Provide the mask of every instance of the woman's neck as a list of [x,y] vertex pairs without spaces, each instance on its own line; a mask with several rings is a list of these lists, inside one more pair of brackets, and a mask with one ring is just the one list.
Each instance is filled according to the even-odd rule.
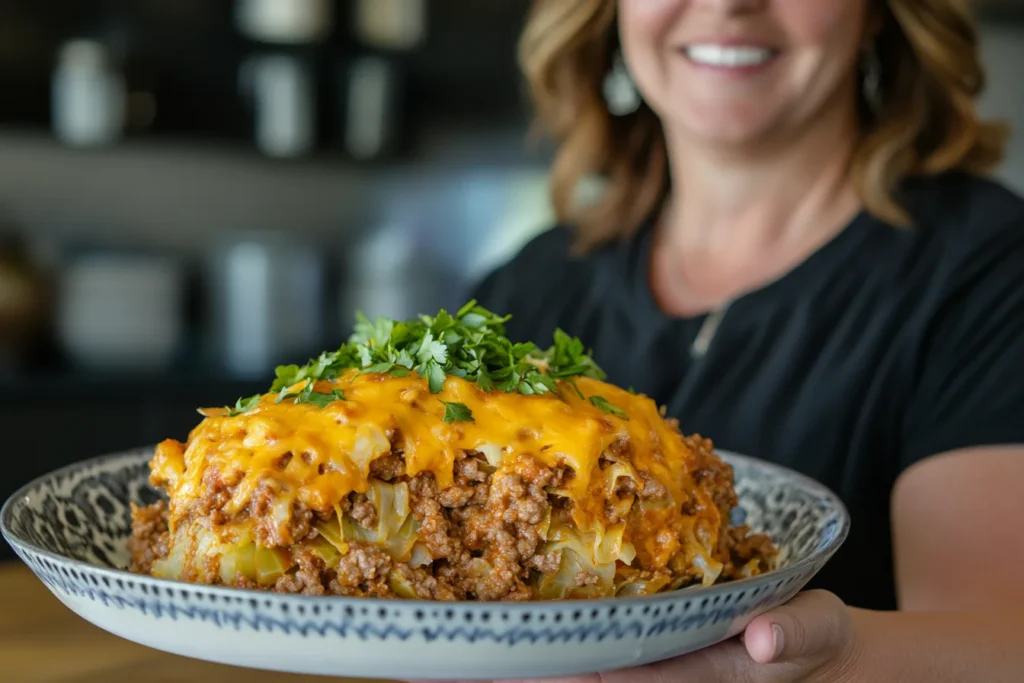
[[782,139],[755,150],[723,150],[689,140],[669,139],[674,192],[661,217],[652,266],[654,292],[666,310],[679,315],[714,308],[784,275],[842,230],[859,208],[859,202],[846,174],[857,135],[856,117],[843,115],[844,107],[835,115],[819,117],[815,125],[788,140]]

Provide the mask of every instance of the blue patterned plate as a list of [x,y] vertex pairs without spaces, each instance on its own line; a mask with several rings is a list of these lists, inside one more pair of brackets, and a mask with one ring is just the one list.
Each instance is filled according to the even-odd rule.
[[203,586],[139,576],[123,570],[129,559],[125,544],[130,534],[129,502],[149,504],[158,496],[147,482],[151,449],[141,449],[77,463],[42,477],[19,490],[0,511],[0,531],[24,561],[65,605],[93,624],[129,640],[180,655],[229,664],[288,672],[403,679],[484,679],[571,675],[633,666],[687,653],[737,635],[754,616],[790,600],[821,568],[844,541],[849,527],[848,513],[835,495],[810,479],[774,465],[727,453],[721,454],[734,467],[741,512],[754,530],[768,532],[782,550],[780,568],[757,578],[643,597],[577,601],[518,603],[449,603],[305,596]]

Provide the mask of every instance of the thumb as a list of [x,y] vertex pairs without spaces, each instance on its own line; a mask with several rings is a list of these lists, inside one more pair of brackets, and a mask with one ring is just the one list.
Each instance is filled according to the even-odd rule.
[[788,662],[803,662],[815,664],[832,656],[837,650],[842,649],[851,637],[852,627],[850,612],[846,605],[832,593],[821,591],[810,591],[799,594],[789,603],[756,618],[747,627],[744,634],[744,641],[749,654],[754,661],[761,664]]

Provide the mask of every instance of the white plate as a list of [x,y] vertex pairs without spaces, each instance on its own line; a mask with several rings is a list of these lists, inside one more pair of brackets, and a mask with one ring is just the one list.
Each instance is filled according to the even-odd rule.
[[131,641],[184,656],[248,667],[299,673],[402,679],[484,679],[574,675],[643,664],[691,652],[736,635],[757,615],[790,600],[814,576],[845,540],[850,525],[847,511],[835,495],[816,482],[778,466],[727,453],[721,454],[735,469],[740,512],[756,531],[768,532],[782,550],[781,568],[768,574],[736,582],[636,598],[526,603],[455,603],[306,596],[203,586],[126,573],[130,527],[129,502],[149,504],[158,498],[147,482],[150,448],[84,461],[46,475],[19,490],[0,511],[0,530],[18,554],[64,604],[95,625]]

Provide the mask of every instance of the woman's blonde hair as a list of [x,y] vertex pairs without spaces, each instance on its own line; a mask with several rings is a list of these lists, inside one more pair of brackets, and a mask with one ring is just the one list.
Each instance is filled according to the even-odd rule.
[[[616,0],[534,0],[520,44],[520,61],[537,114],[537,121],[559,143],[551,172],[551,197],[559,220],[577,229],[577,247],[587,250],[614,238],[630,234],[657,211],[669,191],[667,152],[660,121],[645,104],[634,113],[619,117],[610,116],[601,88],[617,48]],[[852,180],[868,212],[894,225],[908,225],[911,219],[894,196],[898,183],[910,176],[956,170],[988,172],[1001,161],[1008,131],[1003,125],[980,120],[973,102],[984,86],[985,76],[979,55],[976,27],[963,0],[878,0],[881,28],[874,45],[880,63],[879,104],[874,110],[861,101],[864,125],[849,168]],[[601,199],[583,206],[577,201],[579,184],[594,175],[605,180]]]

